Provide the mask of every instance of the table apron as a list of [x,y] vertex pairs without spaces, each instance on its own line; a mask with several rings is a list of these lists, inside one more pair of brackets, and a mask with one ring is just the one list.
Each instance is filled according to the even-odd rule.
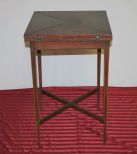
[[33,42],[34,44],[35,49],[39,50],[52,49],[92,49],[101,48],[105,48],[105,42],[107,41],[89,41],[83,42],[85,41],[81,42],[83,41],[76,42],[74,41],[70,42],[72,41],[66,42],[65,41],[59,42],[53,42],[46,41],[42,42]]

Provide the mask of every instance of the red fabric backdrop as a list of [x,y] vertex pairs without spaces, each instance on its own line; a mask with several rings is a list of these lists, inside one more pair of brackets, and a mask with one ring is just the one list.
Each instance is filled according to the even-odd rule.
[[[34,109],[32,89],[12,90],[1,90],[0,93],[0,154],[6,154],[11,153],[16,154],[24,153],[33,154],[37,153],[52,154],[100,154],[106,153],[104,154],[122,153],[126,154],[130,153],[137,154],[137,88],[116,88],[110,87],[109,90],[108,116],[107,139],[107,143],[105,146],[103,143],[103,125],[96,120],[70,108],[53,118],[43,124],[40,129],[42,148],[38,148],[36,135],[35,114]],[[54,93],[67,99],[72,100],[81,94],[85,93],[85,92],[93,87],[51,87],[47,89]],[[79,103],[80,106],[85,108],[95,113],[99,114],[103,114],[103,96],[101,91],[101,110],[99,113],[96,108],[96,94]],[[51,112],[59,107],[63,105],[63,104],[46,96],[43,96],[43,107],[44,109],[40,116],[43,116]]]

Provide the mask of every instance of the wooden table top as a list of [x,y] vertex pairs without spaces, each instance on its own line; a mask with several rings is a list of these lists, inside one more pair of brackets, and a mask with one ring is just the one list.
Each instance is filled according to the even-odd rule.
[[39,40],[39,41],[44,39],[46,40],[51,39],[55,41],[56,40],[64,40],[66,39],[75,40],[79,38],[83,39],[89,38],[101,40],[112,40],[112,34],[111,30],[107,16],[106,11],[35,11],[25,32],[24,37],[25,41],[29,42]]

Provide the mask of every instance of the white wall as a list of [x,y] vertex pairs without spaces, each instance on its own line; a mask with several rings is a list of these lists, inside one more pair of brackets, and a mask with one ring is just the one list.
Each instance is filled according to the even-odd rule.
[[[108,15],[112,30],[113,34],[113,42],[110,53],[110,67],[109,86],[137,86],[137,51],[136,47],[137,35],[137,0],[0,0],[0,89],[11,89],[32,87],[30,57],[29,48],[25,48],[24,44],[23,35],[26,28],[34,10],[101,10],[107,10]],[[44,57],[43,68],[44,66],[43,74],[44,86],[72,86],[76,85],[80,86],[87,85],[95,85],[96,81],[96,56],[91,56],[84,55],[86,56],[70,56]]]

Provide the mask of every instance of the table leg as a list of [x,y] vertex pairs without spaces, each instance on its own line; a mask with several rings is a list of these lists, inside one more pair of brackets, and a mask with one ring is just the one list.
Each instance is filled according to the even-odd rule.
[[40,111],[42,111],[42,69],[41,56],[41,50],[38,50],[38,67],[39,81],[39,95],[40,95],[39,99],[40,103]]
[[37,83],[37,78],[36,63],[36,56],[34,48],[33,50],[33,45],[31,45],[31,59],[32,73],[33,84],[33,88],[34,102],[35,111],[36,117],[37,132],[37,134],[38,144],[40,148],[40,131],[38,122],[39,120],[38,105],[38,98]]
[[97,89],[98,87],[97,96],[97,108],[99,111],[100,99],[100,76],[101,62],[101,49],[97,49]]
[[106,143],[106,138],[107,138],[106,134],[107,128],[107,108],[108,94],[108,77],[109,63],[109,43],[106,43],[105,49],[104,52],[104,143]]

